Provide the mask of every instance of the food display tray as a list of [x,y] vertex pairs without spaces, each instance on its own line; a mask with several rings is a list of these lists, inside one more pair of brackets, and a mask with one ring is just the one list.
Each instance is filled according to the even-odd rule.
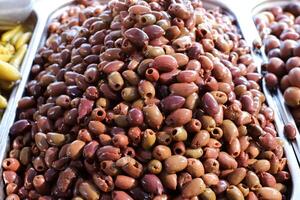
[[[273,98],[281,118],[284,124],[291,123],[296,127],[297,127],[294,119],[288,107],[284,102],[285,102],[282,91],[278,88],[277,87],[276,91],[269,92]],[[298,1],[278,0],[258,0],[257,2],[252,5],[251,12],[252,17],[261,12],[271,8],[275,6],[284,6],[292,2],[296,2]],[[300,163],[300,141],[299,126],[297,130],[296,128],[296,136],[295,140],[289,141],[291,144],[293,148],[297,158],[299,165]],[[258,57],[260,57],[262,61],[262,62],[266,63],[268,61],[268,57],[265,53],[264,47],[263,45],[259,51],[259,53]],[[259,36],[257,31],[255,36],[256,40],[260,40]]]
[[[288,165],[291,175],[292,182],[292,186],[289,199],[294,200],[300,199],[300,191],[296,190],[300,186],[300,182],[298,177],[300,172],[299,164],[300,158],[300,150],[299,146],[300,142],[300,136],[298,130],[297,131],[296,141],[290,141],[285,137],[284,132],[284,125],[288,122],[293,122],[296,128],[295,122],[287,107],[284,103],[283,95],[279,89],[274,93],[270,91],[267,87],[264,78],[261,84],[261,88],[266,98],[266,101],[269,107],[270,107],[274,110],[275,118],[275,124],[278,134],[278,135],[283,142],[286,157],[288,161]],[[292,1],[282,1],[265,0],[249,1],[242,3],[238,3],[233,1],[229,1],[232,6],[231,9],[236,15],[238,24],[242,34],[247,43],[252,49],[252,54],[259,67],[259,68],[256,70],[262,74],[264,73],[261,68],[262,64],[267,61],[267,57],[264,53],[263,47],[258,50],[253,47],[254,43],[258,43],[262,44],[262,42],[253,20],[254,15],[262,11],[275,5],[286,5]]]
[[22,91],[24,91],[25,86],[35,54],[37,48],[38,42],[39,37],[42,35],[39,31],[43,24],[41,19],[37,11],[33,10],[27,20],[22,23],[32,32],[32,36],[28,46],[28,48],[23,60],[19,68],[21,75],[21,80],[17,81],[16,84],[10,93],[8,99],[7,98],[8,103],[7,107],[4,112],[2,118],[0,122],[0,131],[1,129],[0,137],[1,145],[0,152],[0,157],[2,161],[4,153],[6,150],[6,145],[3,144],[7,141],[8,133],[3,130],[10,128],[9,127],[13,122],[14,119],[11,113],[15,112],[18,101],[22,95]]
[[[17,87],[13,91],[12,95],[13,101],[9,101],[9,107],[4,116],[3,121],[0,127],[1,132],[0,137],[0,143],[1,147],[0,152],[0,160],[1,164],[7,153],[10,147],[9,134],[9,130],[12,124],[14,123],[16,116],[18,102],[24,93],[27,81],[29,80],[30,71],[34,57],[39,47],[44,45],[48,35],[47,28],[51,21],[67,9],[71,5],[75,2],[71,0],[64,1],[54,0],[50,2],[42,1],[35,5],[33,12],[36,17],[37,21],[36,27],[31,41],[29,50],[21,68],[22,79]],[[259,36],[251,16],[258,10],[254,9],[263,2],[261,1],[256,1],[248,0],[249,6],[245,6],[245,1],[227,0],[203,0],[204,7],[209,9],[219,7],[227,13],[235,18],[242,35],[248,44],[251,46],[254,40],[260,40]],[[281,113],[284,106],[279,106],[275,96],[267,89],[264,81],[261,82],[261,88],[266,97],[267,104],[274,109],[275,117],[275,123],[278,135],[282,140],[286,157],[288,161],[288,165],[291,176],[292,187],[288,187],[289,192],[288,196],[290,200],[300,200],[300,190],[296,190],[300,185],[300,170],[297,158],[294,152],[295,148],[293,144],[286,139],[283,132],[284,123],[286,122]],[[259,52],[252,50],[252,54],[259,66],[266,58]],[[1,179],[0,184],[1,189],[0,192],[0,199],[4,199],[5,194],[3,181]],[[261,72],[260,66],[257,72]],[[287,109],[287,116],[290,116]],[[276,1],[267,1],[270,2],[278,2]],[[39,9],[41,8],[48,8],[46,9]],[[2,175],[2,168],[0,171]]]
[[[33,33],[26,53],[20,67],[21,79],[16,85],[13,89],[8,100],[8,104],[1,121],[0,126],[1,133],[0,134],[0,158],[1,164],[5,157],[10,147],[9,134],[9,130],[15,119],[18,102],[22,97],[30,74],[32,64],[39,46],[41,43],[41,38],[46,38],[47,33],[47,29],[45,29],[45,25],[47,21],[48,17],[50,13],[48,8],[54,9],[53,3],[46,6],[45,5],[44,1],[40,1],[35,3],[34,7],[30,15],[27,20],[23,22]],[[2,176],[1,174],[0,191],[0,199],[5,199],[4,185],[2,180]],[[0,172],[2,175],[2,168]]]

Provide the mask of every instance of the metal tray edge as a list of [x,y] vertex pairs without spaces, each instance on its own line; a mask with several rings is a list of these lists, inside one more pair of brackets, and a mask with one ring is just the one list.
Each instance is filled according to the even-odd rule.
[[[277,88],[277,91],[273,93],[273,98],[276,103],[277,108],[278,107],[280,115],[285,125],[287,123],[291,123],[296,127],[297,127],[294,119],[288,107],[284,102],[283,94],[281,90]],[[267,0],[258,0],[256,4],[252,8],[251,13],[252,17],[260,12],[264,11],[272,5],[277,5],[282,6],[292,2],[296,2],[300,3],[299,1],[278,0],[273,1]],[[291,143],[297,158],[299,164],[300,166],[300,134],[299,129],[300,128],[296,129],[296,139],[292,141],[287,141]],[[263,46],[260,50],[260,60],[261,58],[264,62],[268,62],[268,58],[266,54],[265,53],[264,48]]]
[[[283,144],[285,155],[288,161],[288,167],[291,174],[293,188],[292,188],[290,200],[298,200],[300,197],[300,190],[299,192],[296,187],[300,185],[299,174],[300,176],[300,170],[298,161],[294,151],[293,145],[287,140],[283,133],[284,123],[285,122],[282,118],[281,114],[282,112],[280,106],[277,101],[278,96],[274,98],[271,94],[269,90],[266,86],[264,79],[262,82],[262,90],[266,97],[266,101],[269,107],[273,108],[275,116],[275,125],[279,136],[283,142]],[[235,16],[242,35],[249,46],[252,47],[254,41],[261,43],[262,41],[257,30],[253,20],[253,11],[258,6],[269,0],[246,1],[246,2],[241,1],[227,0],[228,8],[232,11]],[[258,72],[261,73],[261,63],[266,60],[262,56],[262,51],[256,52],[251,47],[252,54],[255,60],[258,65]],[[283,0],[277,0],[274,2],[283,2]],[[300,149],[300,145],[298,143],[297,147]],[[300,141],[299,133],[297,137]],[[273,3],[274,1],[268,1]],[[247,3],[247,6],[243,5]]]
[[[3,117],[3,122],[1,122],[0,127],[1,132],[0,137],[0,162],[4,159],[8,151],[10,145],[9,138],[9,130],[15,119],[18,102],[21,98],[25,89],[26,84],[30,73],[32,64],[40,43],[40,40],[43,34],[46,21],[47,17],[46,6],[40,1],[35,4],[33,10],[37,17],[37,21],[35,26],[33,32],[32,38],[29,44],[28,50],[20,67],[20,71],[22,75],[22,79],[20,80],[18,84],[13,90],[11,94],[11,98],[8,106]],[[0,179],[0,187],[2,188],[0,191],[0,199],[4,199],[5,194],[4,193],[4,184],[2,180],[2,175]],[[0,172],[2,174],[2,169],[1,167]]]
[[[15,121],[18,102],[22,97],[25,90],[26,85],[28,81],[33,61],[38,50],[38,48],[44,45],[45,41],[47,37],[47,26],[52,15],[59,9],[63,7],[67,6],[75,0],[67,0],[63,1],[57,0],[50,1],[37,1],[34,5],[33,12],[35,12],[37,16],[37,22],[33,32],[32,38],[30,42],[28,50],[20,68],[21,69],[22,77],[18,84],[13,90],[11,95],[14,95],[14,98],[9,102],[9,106],[6,112],[6,116],[3,121],[0,125],[1,134],[0,135],[0,159],[1,163],[6,156],[10,147],[9,129]],[[0,177],[0,199],[4,199],[5,195],[3,179],[2,175]],[[0,167],[0,175],[3,169]]]

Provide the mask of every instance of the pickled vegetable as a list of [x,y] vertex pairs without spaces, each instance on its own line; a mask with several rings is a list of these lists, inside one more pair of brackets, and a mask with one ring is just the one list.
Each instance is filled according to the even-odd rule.
[[[31,38],[32,34],[29,30],[26,33],[26,28],[21,25],[19,25],[14,28],[5,32],[1,34],[0,51],[0,91],[6,91],[6,94],[9,94],[9,91],[15,86],[16,82],[21,79],[21,74],[18,70],[23,60],[28,48],[28,43]],[[0,109],[5,109],[7,105],[7,95],[0,95]]]

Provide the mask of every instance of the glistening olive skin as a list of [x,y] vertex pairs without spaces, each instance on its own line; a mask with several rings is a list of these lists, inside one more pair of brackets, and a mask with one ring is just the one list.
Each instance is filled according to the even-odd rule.
[[244,200],[244,197],[241,191],[235,186],[234,185],[230,185],[227,189],[226,192],[226,196],[228,199],[237,200]]
[[300,105],[300,88],[296,87],[288,87],[284,92],[284,98],[287,105],[292,107],[296,107]]
[[219,110],[218,103],[214,97],[211,93],[205,93],[202,100],[204,105],[204,111],[208,113],[209,115],[213,116],[218,113]]
[[296,129],[294,125],[290,123],[289,123],[285,125],[284,128],[284,133],[287,138],[291,140],[294,140],[296,137]]
[[282,198],[282,197],[281,193],[277,190],[273,188],[269,187],[262,187],[257,190],[257,197],[263,199],[264,199],[281,200]]
[[153,62],[152,65],[154,68],[162,72],[168,72],[172,71],[177,68],[178,68],[178,64],[175,58],[169,55],[162,55],[157,57],[156,57]]
[[[251,49],[240,34],[235,18],[217,7],[208,10],[205,1],[114,0],[101,5],[96,1],[80,0],[62,10],[60,15],[49,23],[47,43],[37,51],[24,95],[19,104],[16,120],[10,129],[9,151],[2,164],[4,190],[7,199],[60,200],[99,200],[151,200],[184,200],[249,199],[286,198],[291,184],[287,161],[274,125],[274,111],[266,105],[264,95],[260,89],[261,76],[257,71],[258,67],[251,55]],[[273,57],[282,55],[284,58],[273,59],[267,66],[275,75],[292,70],[279,84],[285,88],[296,86],[289,82],[297,76],[297,58],[286,60],[289,55],[299,56],[299,46],[293,39],[299,38],[299,33],[289,31],[292,26],[298,29],[298,22],[287,26],[293,18],[284,11],[280,11],[284,16],[275,17],[282,22],[269,29],[285,42],[273,37],[268,38],[268,54]],[[267,14],[261,21],[271,23],[276,19]]]
[[169,173],[175,173],[184,170],[187,166],[188,162],[186,157],[178,155],[173,155],[166,159],[164,163],[165,167],[165,170]]
[[205,185],[202,179],[200,178],[196,178],[192,180],[184,185],[184,187],[182,191],[182,196],[186,198],[191,198],[191,197],[199,195],[205,191]]
[[145,118],[146,121],[149,125],[150,126],[157,129],[160,128],[161,125],[163,120],[163,117],[160,111],[156,105],[148,105],[143,108],[143,111]]

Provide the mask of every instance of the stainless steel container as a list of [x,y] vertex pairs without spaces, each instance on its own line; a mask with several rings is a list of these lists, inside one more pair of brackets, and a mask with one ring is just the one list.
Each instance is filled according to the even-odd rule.
[[[9,126],[8,122],[13,121],[12,116],[11,114],[14,109],[15,111],[16,104],[19,98],[17,97],[23,95],[18,93],[21,87],[23,92],[27,78],[23,78],[28,76],[34,56],[35,52],[35,49],[37,49],[37,46],[39,35],[42,35],[38,30],[42,25],[43,24],[37,12],[35,11],[31,11],[29,16],[26,21],[22,23],[27,26],[33,33],[32,38],[30,41],[27,52],[20,67],[20,72],[22,75],[22,80],[18,81],[16,85],[9,96],[7,108],[5,110],[2,119],[0,123],[0,130],[3,130]],[[0,151],[0,157],[2,160],[4,151],[5,151],[6,145],[5,146],[1,146]],[[7,139],[7,134],[0,134],[0,141],[6,141]],[[1,17],[0,20],[1,22]]]
[[[33,61],[37,52],[38,48],[43,46],[47,38],[47,27],[51,20],[62,13],[73,1],[71,0],[60,1],[60,0],[45,1],[41,0],[36,2],[33,7],[32,11],[29,18],[24,22],[27,25],[32,28],[33,34],[29,45],[28,50],[20,67],[20,71],[23,77],[12,91],[9,99],[8,104],[0,124],[0,128],[1,132],[0,137],[0,161],[1,163],[6,156],[10,146],[9,130],[15,120],[18,102],[22,97],[24,93],[27,81],[28,81]],[[3,181],[2,172],[2,168],[0,168],[0,199],[5,199],[5,187]]]
[[[0,130],[2,130],[0,136],[0,160],[3,160],[9,147],[9,140],[8,133],[9,127],[13,124],[17,105],[19,100],[22,96],[25,88],[32,64],[40,39],[43,34],[42,30],[44,26],[46,17],[39,14],[35,8],[30,14],[26,21],[23,22],[33,33],[32,37],[29,44],[27,52],[20,67],[20,72],[22,76],[21,80],[17,84],[12,91],[8,100],[8,104],[1,121],[0,126]],[[0,187],[1,187],[0,194],[1,199],[4,199],[4,186],[1,180]]]
[[[280,113],[280,116],[283,121],[284,124],[291,123],[296,127],[297,127],[294,119],[290,112],[288,106],[284,103],[285,101],[283,97],[283,95],[280,89],[277,89],[275,92],[271,93],[274,100],[278,109],[278,113]],[[253,6],[251,11],[252,16],[254,16],[259,13],[263,11],[271,8],[274,6],[284,6],[292,2],[296,2],[298,1],[278,0],[257,0]],[[294,150],[298,160],[298,161],[300,165],[300,138],[299,129],[297,129],[296,139],[292,141],[289,141],[291,144]],[[268,58],[265,52],[264,47],[262,47],[260,53],[260,57],[264,62],[268,62]]]
[[[254,41],[261,42],[259,34],[252,18],[254,14],[255,9],[259,5],[263,4],[263,2],[268,2],[268,5],[274,5],[273,2],[278,2],[273,0],[265,1],[260,0],[256,1],[242,1],[228,0],[224,3],[220,3],[221,0],[215,1],[211,0],[206,4],[211,5],[220,6],[231,13],[237,20],[238,25],[243,36],[249,46],[252,47]],[[279,136],[283,142],[284,147],[285,155],[288,161],[288,165],[291,175],[292,183],[292,187],[287,189],[290,189],[290,200],[296,200],[300,199],[300,191],[296,189],[300,187],[300,180],[297,178],[300,174],[300,170],[298,161],[293,148],[294,144],[287,140],[283,132],[285,121],[283,120],[281,115],[282,111],[281,107],[278,103],[278,101],[266,86],[265,81],[263,81],[261,86],[262,90],[266,97],[266,101],[269,106],[274,110],[275,118],[275,125]],[[262,52],[258,52],[252,49],[252,55],[259,67],[265,60],[266,56],[262,56]],[[258,72],[262,73],[261,72],[261,68],[258,68]],[[285,4],[289,2],[290,1],[285,1]]]
[[[4,124],[0,126],[1,133],[0,140],[2,148],[0,152],[0,163],[4,158],[8,150],[10,142],[9,141],[9,129],[15,120],[17,104],[24,92],[26,83],[29,77],[30,70],[33,59],[38,47],[42,47],[44,44],[47,37],[47,26],[53,19],[59,15],[74,2],[70,0],[62,2],[62,1],[55,0],[50,2],[41,2],[41,5],[35,7],[33,12],[38,16],[37,30],[33,37],[33,41],[31,45],[30,56],[28,56],[24,62],[24,66],[22,71],[23,77],[18,87],[14,91],[14,101],[11,102],[11,105]],[[209,8],[221,7],[225,13],[229,13],[235,17],[242,34],[250,46],[253,41],[259,37],[258,33],[252,20],[251,12],[254,7],[254,3],[249,0],[251,6],[244,6],[243,2],[239,2],[232,0],[204,0],[203,3],[205,8],[211,9]],[[262,88],[266,96],[267,102],[270,107],[274,108],[275,114],[275,122],[278,133],[283,142],[285,154],[288,161],[289,170],[291,174],[292,183],[292,187],[288,187],[290,199],[292,200],[296,200],[300,199],[300,190],[296,190],[300,185],[300,181],[297,176],[300,176],[300,170],[292,146],[285,138],[283,134],[283,122],[278,113],[275,102],[270,93],[266,88],[265,83],[262,83]],[[4,191],[3,181],[1,181],[0,199],[4,199],[5,194]],[[262,59],[253,51],[253,55],[257,62],[262,62]],[[48,12],[46,9],[38,10],[41,8],[48,8]],[[0,171],[1,174],[2,169]]]
[[31,16],[33,4],[33,0],[0,0],[0,29],[4,29],[13,26],[17,23],[19,23],[25,21],[30,14]]

